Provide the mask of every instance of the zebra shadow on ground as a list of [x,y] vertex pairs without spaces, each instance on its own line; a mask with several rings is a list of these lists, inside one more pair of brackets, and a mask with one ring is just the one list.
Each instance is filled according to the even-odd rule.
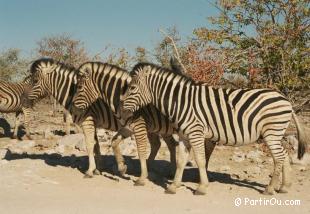
[[[8,121],[4,118],[0,118],[0,138],[4,137],[8,137],[12,138],[14,133],[12,131],[11,133],[11,128],[12,128]],[[18,140],[22,140],[23,136],[26,134],[24,125],[19,125],[17,133],[17,136],[16,136]]]
[[[5,157],[6,160],[11,161],[23,159],[34,159],[43,160],[47,165],[56,167],[57,166],[70,167],[74,169],[78,169],[82,174],[87,170],[88,166],[88,156],[77,156],[73,155],[69,156],[63,156],[59,154],[20,154],[12,153],[8,151]],[[104,176],[109,179],[118,180],[115,176],[116,176],[122,179],[131,180],[131,178],[127,175],[131,175],[137,177],[140,175],[140,164],[138,159],[133,159],[129,156],[124,156],[127,167],[126,175],[122,176],[117,172],[117,169],[115,159],[113,155],[102,155],[101,159],[102,161],[102,171]],[[163,160],[155,160],[149,163],[149,180],[155,184],[160,186],[165,189],[171,182],[173,175],[171,168],[170,162]],[[252,189],[262,193],[266,185],[259,183],[246,180],[241,180],[232,178],[229,173],[216,172],[208,171],[208,176],[210,183],[217,182],[225,184],[229,184]],[[199,182],[199,174],[197,168],[189,168],[187,167],[184,171],[182,182]],[[185,187],[193,192],[195,191],[194,189],[185,185]]]
[[[23,140],[23,138],[26,134],[25,128],[24,125],[20,125],[18,128],[17,135],[17,139],[19,140]],[[12,135],[13,137],[13,132]]]
[[[253,189],[259,193],[263,193],[265,189],[266,185],[267,184],[262,184],[254,181],[244,180],[234,178],[233,179],[229,173],[218,172],[214,171],[207,171],[208,178],[210,183],[217,182],[225,184],[229,184],[234,185],[241,187]],[[163,161],[166,163],[162,163],[162,161],[156,160],[157,161],[153,162],[150,168],[151,170],[161,176],[158,177],[169,177],[170,179],[174,179],[173,178],[171,171],[163,170],[162,166],[164,166],[169,169],[170,163],[171,162]],[[198,183],[199,181],[199,173],[198,168],[190,167],[186,167],[183,174],[182,181],[183,182],[193,182]],[[150,180],[166,189],[167,184],[169,184],[172,182],[164,179],[167,182],[163,183],[162,183],[160,179],[159,180],[153,179],[151,176]],[[195,189],[192,188],[183,184],[186,188],[190,190],[194,193]]]
[[11,137],[12,135],[11,131],[11,127],[7,120],[3,118],[0,118],[0,138],[3,137]]
[[[59,136],[63,136],[67,135],[65,131],[61,130],[54,130],[51,132],[55,135]],[[76,134],[77,132],[73,130],[70,130],[70,136],[72,134]]]

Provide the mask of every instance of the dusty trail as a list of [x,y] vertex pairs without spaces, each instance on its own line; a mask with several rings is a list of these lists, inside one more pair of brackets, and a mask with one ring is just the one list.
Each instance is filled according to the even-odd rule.
[[[187,167],[183,178],[184,184],[175,195],[164,194],[164,187],[172,180],[168,180],[169,154],[163,143],[156,161],[151,165],[150,180],[144,187],[136,187],[132,184],[139,174],[139,168],[134,140],[127,139],[121,149],[126,158],[129,174],[124,178],[115,175],[115,163],[109,143],[110,133],[101,130],[99,136],[104,162],[104,174],[90,179],[84,179],[82,171],[87,167],[87,161],[82,135],[76,134],[69,137],[62,137],[61,115],[53,119],[53,123],[49,123],[50,112],[45,110],[43,115],[35,114],[32,119],[32,129],[34,141],[18,141],[0,137],[0,213],[32,213],[122,213],[245,213],[310,213],[310,157],[308,153],[302,162],[296,161],[296,153],[291,155],[293,163],[292,168],[293,185],[289,194],[277,194],[273,196],[267,196],[260,194],[269,180],[273,165],[271,157],[265,152],[263,145],[254,145],[237,148],[217,146],[210,161],[208,175],[211,182],[206,196],[194,196],[192,191],[196,186],[198,173],[195,167]],[[287,206],[283,205],[263,205],[270,199],[285,202],[285,200],[300,200],[300,205]],[[236,198],[241,198],[242,203],[238,208],[234,202]],[[13,116],[6,119],[13,125]],[[41,109],[48,108],[41,105]],[[262,199],[254,204],[255,200]],[[244,204],[249,199],[248,204]]]

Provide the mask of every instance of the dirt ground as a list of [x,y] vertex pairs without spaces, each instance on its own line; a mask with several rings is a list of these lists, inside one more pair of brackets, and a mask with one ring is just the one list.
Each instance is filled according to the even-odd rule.
[[[169,175],[169,153],[164,142],[155,161],[151,163],[149,171],[149,180],[144,187],[134,187],[134,181],[139,175],[139,163],[133,139],[127,139],[121,146],[128,168],[127,176],[121,177],[116,171],[115,162],[110,144],[110,139],[113,133],[103,130],[99,130],[99,137],[103,160],[104,169],[102,174],[89,179],[84,178],[83,174],[88,164],[82,134],[73,134],[69,136],[64,136],[62,118],[60,113],[53,117],[48,105],[41,104],[35,107],[31,122],[31,129],[33,140],[26,140],[20,141],[4,136],[0,137],[0,213],[54,213],[179,213],[291,213],[310,213],[310,156],[308,152],[302,161],[297,161],[295,151],[291,148],[292,170],[292,178],[293,184],[289,193],[270,196],[261,194],[270,179],[273,167],[272,159],[262,144],[251,145],[237,148],[231,147],[217,146],[210,160],[208,174],[210,182],[206,196],[194,196],[193,192],[197,185],[198,173],[195,164],[187,166],[183,176],[183,184],[175,195],[164,194],[165,186],[171,182]],[[14,115],[4,115],[0,122],[0,133],[4,133],[1,128],[14,124]],[[310,118],[303,118],[309,127]],[[297,147],[286,142],[288,147]],[[72,125],[72,133],[76,130]],[[292,203],[292,205],[287,205],[283,203]]]

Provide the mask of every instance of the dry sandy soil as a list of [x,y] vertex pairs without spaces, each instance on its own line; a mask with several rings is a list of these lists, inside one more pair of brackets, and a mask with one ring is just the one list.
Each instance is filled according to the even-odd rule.
[[[171,180],[169,176],[169,153],[163,143],[155,161],[150,165],[150,179],[144,187],[135,187],[133,182],[139,174],[139,164],[135,147],[134,140],[128,138],[121,147],[128,166],[128,174],[122,177],[117,174],[114,159],[109,140],[112,134],[103,130],[99,130],[99,136],[104,168],[102,175],[89,179],[83,178],[83,173],[87,167],[86,151],[83,145],[83,137],[80,133],[63,137],[63,127],[61,114],[52,117],[47,105],[42,104],[37,107],[32,119],[31,128],[33,140],[13,140],[7,137],[0,137],[0,213],[119,213],[245,213],[310,213],[310,157],[308,152],[302,161],[296,161],[296,153],[291,149],[292,165],[292,176],[293,184],[289,193],[270,196],[261,194],[265,186],[269,181],[273,166],[272,159],[262,144],[246,146],[237,148],[217,146],[210,160],[208,175],[210,182],[206,196],[196,196],[192,194],[199,176],[195,166],[187,166],[183,178],[183,185],[175,195],[168,195],[164,193],[164,189]],[[287,200],[299,200],[301,205],[270,205],[265,203],[285,203]],[[13,125],[14,115],[4,116],[9,123]],[[236,199],[241,198],[241,206],[235,206]],[[5,125],[5,121],[2,118],[0,124]],[[310,122],[309,118],[305,118],[304,122]]]

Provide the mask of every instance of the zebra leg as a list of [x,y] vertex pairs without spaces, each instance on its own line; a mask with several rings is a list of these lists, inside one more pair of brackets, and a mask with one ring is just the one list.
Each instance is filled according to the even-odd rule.
[[32,140],[31,136],[30,135],[29,123],[30,109],[28,108],[22,108],[23,113],[24,117],[24,124],[26,131],[26,135],[27,139]]
[[125,162],[122,154],[121,153],[120,149],[119,144],[123,142],[124,137],[118,132],[112,139],[112,147],[117,164],[119,173],[122,175],[124,175],[125,174],[127,170],[127,165],[126,167]]
[[169,171],[170,171],[169,173],[172,177],[175,173],[176,169],[176,147],[178,144],[177,140],[176,142],[175,139],[171,136],[163,136],[163,138],[167,145],[170,155],[170,159],[171,167]]
[[83,131],[80,126],[74,123],[75,131],[75,133],[83,133]]
[[195,161],[196,161],[198,167],[200,178],[200,183],[198,186],[198,187],[195,192],[195,195],[202,195],[206,194],[206,188],[208,185],[208,179],[206,171],[206,166],[205,147],[205,140],[204,138],[200,138],[196,136],[195,134],[196,138],[192,138],[190,139],[190,143],[193,149]]
[[284,161],[287,156],[287,154],[281,143],[281,141],[267,141],[267,144],[272,154],[274,162],[274,171],[271,179],[269,185],[268,185],[263,193],[264,194],[268,195],[272,195],[275,194],[275,189],[278,187],[279,183],[279,179],[283,164]]
[[136,181],[135,182],[135,186],[141,186],[145,185],[145,181],[148,176],[147,166],[146,159],[147,153],[146,149],[148,142],[147,131],[145,122],[143,118],[141,117],[140,117],[133,121],[133,122],[131,125],[134,131],[134,135],[136,140],[137,148],[140,161],[141,169],[141,174],[138,180]]
[[86,145],[87,153],[88,153],[89,165],[88,169],[85,173],[85,178],[89,178],[93,177],[93,173],[96,169],[96,165],[94,155],[94,147],[96,143],[95,138],[95,129],[94,122],[92,118],[88,117],[82,124],[82,128],[85,136]]
[[161,144],[160,139],[158,135],[153,133],[148,133],[148,138],[150,142],[151,149],[150,154],[148,158],[148,162],[154,160],[160,148]]
[[71,126],[70,121],[69,117],[70,119],[69,115],[70,116],[68,111],[65,109],[64,108],[63,118],[64,116],[65,127],[65,131],[66,135],[70,135],[70,124]]
[[19,117],[22,112],[21,111],[17,111],[19,112],[16,112],[15,125],[13,134],[12,138],[15,139],[17,138],[18,131],[20,123],[20,118]]
[[174,179],[172,184],[168,185],[166,190],[165,193],[170,194],[175,194],[177,189],[177,188],[181,186],[182,177],[186,164],[188,160],[189,154],[191,149],[192,148],[188,146],[187,149],[184,145],[184,143],[179,143],[178,148],[178,157],[176,161],[176,171]]
[[102,167],[101,168],[102,164],[101,166],[102,161],[102,157],[101,155],[99,141],[97,135],[96,129],[94,127],[95,131],[95,143],[94,147],[95,157],[96,169],[94,170],[94,174],[97,175],[101,175]]
[[206,172],[208,168],[208,165],[210,157],[214,150],[216,143],[212,141],[209,141],[205,140],[205,150],[206,166]]
[[279,193],[288,193],[288,190],[292,183],[291,182],[290,174],[291,172],[291,167],[289,159],[289,158],[288,154],[285,158],[283,165],[282,172],[282,183],[279,190]]

